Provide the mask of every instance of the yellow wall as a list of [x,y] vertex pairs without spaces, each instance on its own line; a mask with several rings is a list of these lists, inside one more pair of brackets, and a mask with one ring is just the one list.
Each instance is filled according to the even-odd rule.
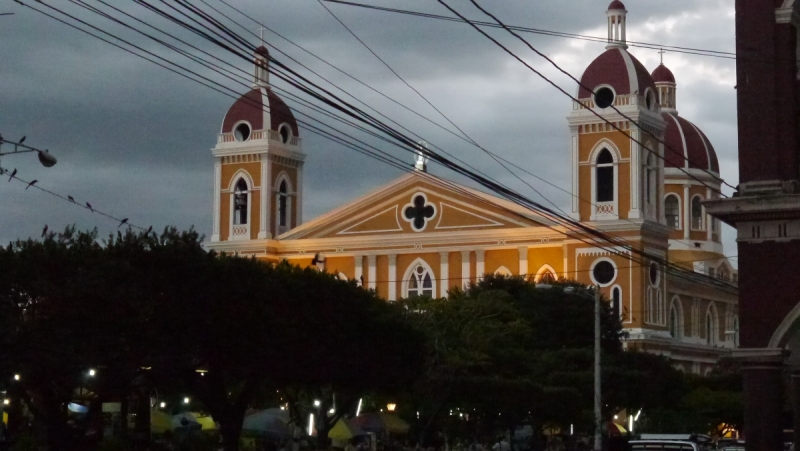
[[449,289],[462,287],[466,280],[462,279],[461,256],[461,252],[450,252],[449,255],[449,263],[448,261],[449,275],[450,279],[448,283]]
[[542,267],[546,264],[552,267],[556,272],[555,276],[559,277],[563,276],[563,263],[564,257],[562,248],[559,244],[558,246],[548,247],[537,247],[528,249],[528,273],[535,276]]
[[340,272],[344,274],[349,279],[354,279],[355,275],[355,266],[353,257],[330,257],[326,256],[326,270],[332,274],[336,275]]
[[490,250],[485,252],[485,274],[493,274],[502,266],[506,267],[513,274],[518,274],[519,270],[519,252],[515,249],[501,249],[497,250]]
[[388,283],[389,278],[388,263],[388,257],[384,255],[378,255],[376,258],[376,290],[379,297],[386,299],[388,296]]

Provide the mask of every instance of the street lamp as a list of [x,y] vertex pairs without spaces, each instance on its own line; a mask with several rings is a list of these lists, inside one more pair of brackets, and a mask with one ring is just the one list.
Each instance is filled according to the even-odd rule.
[[94,369],[90,369],[88,372],[88,376],[90,377],[94,377],[96,375],[96,371]]
[[0,152],[0,156],[31,152],[37,152],[38,159],[43,166],[48,167],[52,167],[57,163],[57,159],[46,150],[42,150],[23,145],[24,138],[17,143],[5,140],[1,135],[0,137],[0,146],[5,143],[7,143],[14,146],[14,150],[9,152]]
[[[598,286],[593,288],[594,312],[594,416],[595,421],[594,428],[594,451],[601,451],[602,447],[602,422],[601,399],[601,323],[600,319],[601,309],[601,294]],[[563,288],[564,293],[573,293],[585,297],[586,290],[582,290],[572,286],[568,286]],[[550,289],[555,287],[553,285],[545,284],[536,284],[536,289]]]
[[190,399],[189,397],[185,397],[183,401],[185,405],[190,403]]
[[15,381],[19,381],[20,379],[20,375],[15,373],[13,377]]
[[396,408],[396,403],[388,403],[387,406],[387,410],[390,412],[394,412]]

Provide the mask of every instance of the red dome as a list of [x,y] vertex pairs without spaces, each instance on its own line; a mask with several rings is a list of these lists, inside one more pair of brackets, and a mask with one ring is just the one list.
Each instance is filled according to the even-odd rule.
[[261,45],[255,50],[255,54],[259,54],[263,56],[268,57],[269,55],[268,49],[263,45]]
[[286,123],[291,127],[293,136],[299,136],[298,126],[289,107],[269,88],[255,88],[238,99],[228,111],[223,121],[221,133],[228,133],[232,132],[235,124],[240,121],[248,121],[253,131],[267,129],[278,131],[281,124]]
[[621,1],[617,0],[613,0],[610,4],[608,8],[608,10],[626,10],[625,6]]
[[666,82],[671,83],[675,83],[675,78],[672,72],[662,63],[655,69],[651,75],[655,83],[661,83]]
[[719,166],[717,157],[713,147],[704,133],[692,123],[674,114],[664,112],[662,116],[667,125],[665,135],[665,147],[664,151],[665,167],[677,167],[687,169],[694,168],[719,174]]
[[655,91],[655,85],[652,78],[646,68],[632,55],[622,48],[611,48],[596,58],[587,68],[581,78],[581,84],[588,88],[580,87],[578,98],[591,98],[592,94],[590,90],[594,90],[600,85],[611,85],[617,95],[628,95],[634,93],[644,94],[648,87]]

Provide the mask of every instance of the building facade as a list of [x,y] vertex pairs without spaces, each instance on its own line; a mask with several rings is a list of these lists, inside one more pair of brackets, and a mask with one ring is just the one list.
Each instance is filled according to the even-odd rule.
[[[606,13],[609,32],[608,48],[587,67],[567,119],[570,135],[564,162],[572,165],[572,218],[627,244],[610,249],[608,244],[559,225],[552,218],[497,197],[426,173],[424,160],[412,172],[309,222],[302,223],[302,173],[306,157],[292,112],[271,90],[267,75],[268,53],[263,46],[256,51],[253,89],[234,103],[225,116],[215,149],[213,236],[207,247],[216,250],[316,267],[372,289],[389,301],[416,295],[446,297],[449,289],[475,282],[486,274],[522,275],[538,281],[568,279],[599,287],[630,334],[625,345],[670,356],[679,370],[707,373],[719,357],[737,345],[738,311],[735,289],[736,271],[723,255],[719,223],[706,214],[702,202],[716,198],[721,182],[716,155],[709,139],[693,124],[678,115],[674,74],[661,64],[652,74],[629,52],[625,41],[627,12],[621,2],[613,1]],[[628,246],[687,269],[716,277],[732,286],[729,291],[678,276],[657,262],[634,261]]]

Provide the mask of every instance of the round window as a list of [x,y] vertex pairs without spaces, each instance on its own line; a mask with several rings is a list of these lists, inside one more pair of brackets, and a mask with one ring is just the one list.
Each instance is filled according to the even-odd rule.
[[595,95],[595,103],[598,108],[604,109],[612,105],[615,97],[614,93],[609,87],[603,87],[596,90]]
[[602,260],[595,264],[592,270],[592,274],[594,281],[600,285],[607,285],[611,283],[615,278],[616,274],[616,270],[614,266],[611,262],[606,260]]
[[248,140],[250,136],[251,132],[250,126],[246,123],[241,123],[235,127],[234,132],[234,136],[236,140],[240,142]]
[[659,280],[659,269],[657,264],[653,262],[653,263],[650,264],[649,269],[649,278],[652,285],[657,285]]
[[287,143],[291,137],[292,135],[290,127],[286,124],[282,124],[279,128],[279,133],[281,137],[281,142],[283,143]]

